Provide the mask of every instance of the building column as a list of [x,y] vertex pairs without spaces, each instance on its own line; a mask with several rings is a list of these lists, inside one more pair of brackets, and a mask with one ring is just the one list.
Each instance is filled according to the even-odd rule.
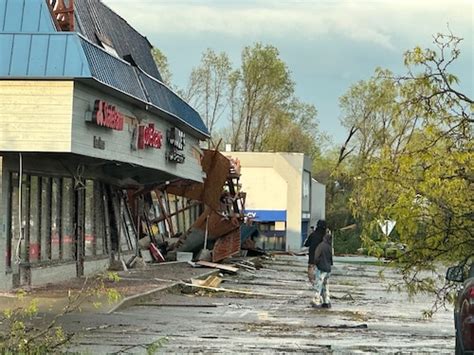
[[8,208],[9,176],[4,157],[0,156],[0,290],[8,290],[12,287],[11,283],[10,270],[7,269],[7,248],[9,229],[9,218]]

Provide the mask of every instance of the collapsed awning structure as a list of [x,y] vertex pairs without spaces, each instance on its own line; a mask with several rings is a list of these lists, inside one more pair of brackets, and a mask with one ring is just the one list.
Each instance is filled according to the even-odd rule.
[[[236,254],[240,251],[240,227],[243,221],[245,204],[245,193],[241,192],[239,187],[240,167],[238,160],[230,159],[216,150],[203,150],[201,162],[203,171],[206,175],[202,183],[181,179],[147,187],[141,190],[130,194],[129,201],[138,224],[137,232],[140,238],[148,238],[152,244],[156,244],[164,260],[164,253],[168,254],[167,259],[173,259],[175,252],[191,252],[196,256],[201,249],[212,249],[212,261],[216,262]],[[157,261],[162,257],[158,256]]]

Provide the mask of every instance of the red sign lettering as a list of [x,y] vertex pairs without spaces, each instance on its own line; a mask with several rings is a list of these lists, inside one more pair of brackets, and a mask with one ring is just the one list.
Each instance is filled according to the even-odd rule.
[[153,123],[149,123],[148,126],[139,125],[138,130],[138,143],[137,145],[138,149],[143,149],[146,147],[154,147],[152,148],[160,149],[162,145],[162,137],[163,139],[162,133],[158,130],[156,130]]
[[109,104],[102,100],[96,100],[94,106],[94,110],[92,114],[92,121],[98,125],[120,131],[123,130],[124,122],[124,118],[122,114],[116,110],[115,106]]

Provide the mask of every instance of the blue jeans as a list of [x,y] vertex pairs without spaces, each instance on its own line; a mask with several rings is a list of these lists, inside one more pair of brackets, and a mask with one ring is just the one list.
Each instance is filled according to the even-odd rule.
[[316,292],[312,302],[315,305],[330,304],[330,299],[328,285],[328,280],[330,273],[322,271],[316,268],[314,288]]

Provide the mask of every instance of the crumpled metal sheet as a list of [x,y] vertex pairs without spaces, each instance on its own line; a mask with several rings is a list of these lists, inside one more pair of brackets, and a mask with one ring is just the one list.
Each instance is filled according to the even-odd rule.
[[214,210],[220,210],[221,206],[220,200],[223,187],[228,177],[231,164],[230,160],[218,151],[214,150],[203,150],[203,156],[201,162],[202,168],[206,175],[203,183],[192,183],[185,185],[172,183],[166,188],[167,192],[176,195],[185,197],[189,199],[200,201]]

